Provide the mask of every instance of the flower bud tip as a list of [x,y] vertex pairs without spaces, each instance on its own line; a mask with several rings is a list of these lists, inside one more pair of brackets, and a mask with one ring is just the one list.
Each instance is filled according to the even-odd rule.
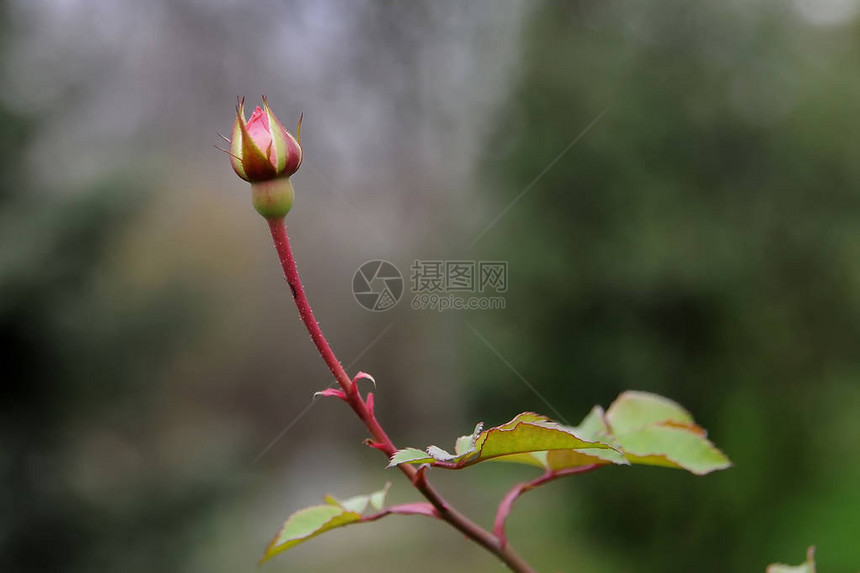
[[235,121],[230,139],[220,136],[231,144],[231,163],[235,172],[243,179],[252,183],[289,177],[297,171],[302,161],[302,150],[298,140],[287,131],[269,106],[267,97],[263,96],[263,108],[256,107],[250,118],[246,121],[244,111],[245,98],[237,98]]

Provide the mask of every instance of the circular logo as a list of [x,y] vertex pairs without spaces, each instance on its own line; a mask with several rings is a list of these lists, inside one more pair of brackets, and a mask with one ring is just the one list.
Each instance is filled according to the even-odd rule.
[[369,310],[379,312],[387,310],[395,306],[403,294],[404,284],[403,278],[399,270],[392,263],[382,260],[372,260],[361,265],[354,274],[352,284],[352,290],[355,300],[363,307]]

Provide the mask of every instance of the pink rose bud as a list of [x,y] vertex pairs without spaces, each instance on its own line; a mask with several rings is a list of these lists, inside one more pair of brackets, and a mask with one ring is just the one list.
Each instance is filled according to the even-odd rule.
[[[237,116],[233,127],[229,153],[232,166],[237,175],[252,184],[252,198],[254,206],[261,215],[268,218],[284,217],[292,206],[294,194],[289,178],[301,165],[303,153],[299,141],[288,132],[270,109],[265,95],[263,101],[263,109],[257,107],[247,122],[244,115],[244,98],[236,106]],[[297,137],[300,133],[301,118],[297,128]]]
[[302,149],[299,143],[284,127],[268,106],[267,98],[263,97],[264,108],[257,107],[247,122],[244,116],[244,98],[237,105],[237,114],[232,133],[230,154],[233,169],[243,179],[250,182],[265,181],[281,177],[289,177],[297,171],[302,161]]

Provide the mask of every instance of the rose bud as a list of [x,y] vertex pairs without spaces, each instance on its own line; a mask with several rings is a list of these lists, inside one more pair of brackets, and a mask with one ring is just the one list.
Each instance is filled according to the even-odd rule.
[[[247,122],[244,118],[244,99],[240,100],[236,107],[237,115],[233,128],[229,153],[232,166],[237,175],[252,184],[252,201],[257,211],[266,218],[277,218],[285,216],[289,211],[293,203],[294,193],[289,177],[297,171],[302,161],[302,149],[298,140],[289,133],[271,110],[264,95],[263,100],[263,109],[257,107]],[[300,132],[301,118],[297,128],[297,138]]]

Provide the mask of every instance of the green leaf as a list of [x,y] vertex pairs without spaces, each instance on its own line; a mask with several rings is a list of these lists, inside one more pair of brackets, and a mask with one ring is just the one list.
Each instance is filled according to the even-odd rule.
[[692,415],[674,401],[650,393],[629,391],[621,394],[606,412],[599,406],[594,407],[579,426],[573,428],[561,425],[544,416],[529,412],[520,414],[508,423],[483,431],[480,423],[472,434],[457,439],[454,454],[432,445],[426,451],[410,448],[396,452],[390,460],[389,467],[403,463],[427,464],[450,469],[460,469],[487,460],[524,464],[552,471],[588,466],[644,464],[685,469],[695,474],[702,475],[731,465],[726,456],[707,440],[705,431],[694,423]]
[[695,424],[691,415],[674,401],[650,393],[629,391],[620,395],[605,414],[606,425],[613,433],[613,443],[617,444],[631,463],[686,469],[692,473],[702,475],[732,466],[728,458],[707,439],[705,430]]
[[816,568],[815,566],[814,553],[815,549],[814,547],[810,547],[807,552],[807,558],[805,562],[798,566],[791,566],[780,564],[773,564],[768,566],[765,573],[815,573]]
[[483,423],[478,423],[471,435],[460,436],[455,443],[455,453],[459,455],[467,453],[475,450],[476,442],[483,428]]
[[618,396],[606,413],[606,421],[616,435],[625,434],[645,426],[669,420],[682,424],[694,425],[693,418],[685,409],[675,402],[667,398],[655,394],[638,391],[627,391]]
[[397,451],[391,458],[389,467],[405,463],[419,464],[426,463],[457,469],[491,459],[535,465],[545,467],[543,458],[528,455],[532,453],[559,450],[589,449],[590,450],[611,449],[612,446],[597,440],[586,440],[579,436],[574,429],[559,424],[541,415],[528,412],[520,414],[509,422],[482,432],[482,424],[478,425],[472,435],[459,437],[455,446],[455,455],[435,446],[429,446],[425,452],[412,448]]
[[331,496],[325,496],[326,504],[306,508],[298,511],[289,516],[279,532],[268,546],[260,563],[303,542],[333,529],[364,521],[364,512],[370,507],[377,511],[381,511],[390,483],[383,489],[370,494],[357,496],[340,501]]
[[583,420],[580,425],[576,427],[577,432],[588,439],[597,440],[605,440],[611,437],[612,433],[605,419],[605,413],[602,407],[598,406],[594,406],[589,414]]
[[620,465],[630,465],[630,462],[621,451],[609,449],[585,448],[576,450],[558,450],[547,452],[545,468],[552,470],[556,470],[573,468],[591,465],[605,465],[609,464]]
[[414,464],[423,463],[431,463],[435,461],[427,452],[416,448],[406,448],[397,451],[391,458],[388,467],[392,467],[404,463],[410,463]]

